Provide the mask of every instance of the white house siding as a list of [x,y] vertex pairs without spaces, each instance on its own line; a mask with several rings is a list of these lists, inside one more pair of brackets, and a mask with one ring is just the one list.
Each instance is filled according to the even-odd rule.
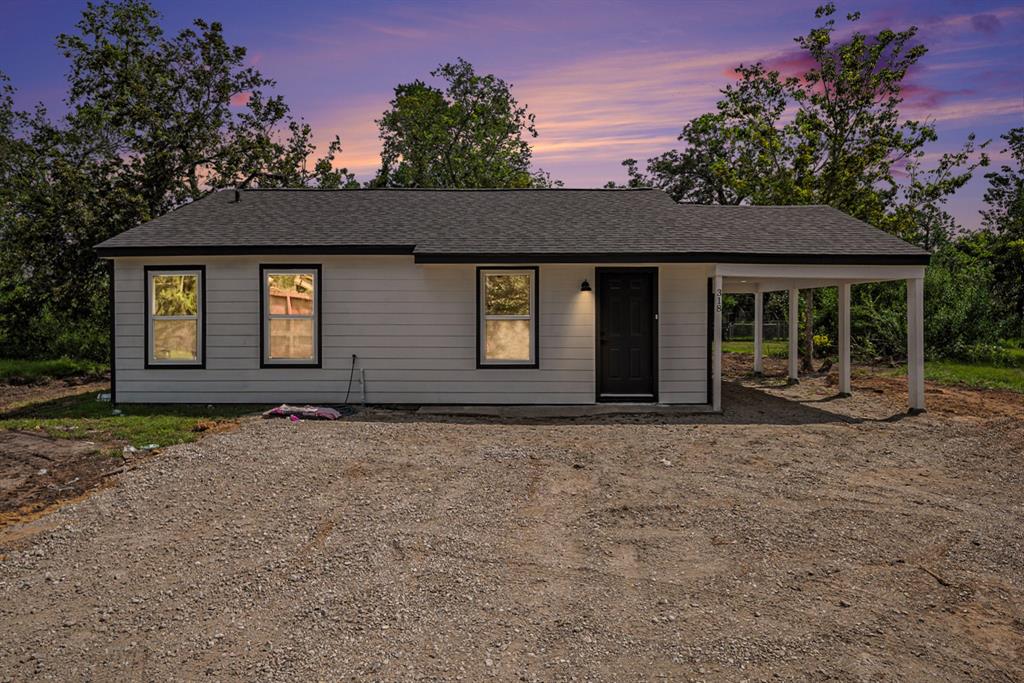
[[[365,370],[367,403],[496,403],[583,404],[595,401],[595,370],[594,293],[579,292],[584,277],[594,282],[594,265],[539,265],[539,369],[476,369],[476,265],[417,265],[409,256],[238,257],[116,258],[116,389],[118,402],[233,402],[256,403],[301,402],[339,403],[344,401],[353,352],[358,358],[350,401],[361,399],[359,367]],[[322,265],[322,369],[260,368],[259,263],[318,263]],[[706,291],[707,265],[660,265],[659,270],[659,400],[670,403],[704,403],[706,399]],[[206,369],[144,369],[144,265],[206,265]]]

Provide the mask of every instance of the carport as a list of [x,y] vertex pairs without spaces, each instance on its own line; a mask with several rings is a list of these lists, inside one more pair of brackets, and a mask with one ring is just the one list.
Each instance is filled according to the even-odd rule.
[[755,305],[754,336],[754,371],[759,374],[763,368],[763,296],[766,292],[789,291],[788,378],[798,382],[799,290],[837,286],[839,303],[838,352],[839,393],[846,396],[851,394],[850,319],[851,288],[857,284],[905,280],[907,285],[908,393],[909,412],[924,412],[923,289],[925,265],[776,264],[727,263],[716,265],[713,278],[714,306],[712,375],[713,387],[713,409],[721,410],[722,346],[722,294],[753,294]]

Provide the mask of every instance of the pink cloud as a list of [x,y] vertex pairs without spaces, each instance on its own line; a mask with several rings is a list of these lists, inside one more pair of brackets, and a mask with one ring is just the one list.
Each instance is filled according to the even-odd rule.
[[514,79],[514,95],[536,113],[539,136],[532,144],[539,165],[565,159],[617,160],[629,156],[644,157],[676,145],[676,135],[687,120],[713,109],[723,83],[721,73],[728,66],[755,61],[762,51],[751,49],[721,52],[654,50],[619,51],[536,68]]
[[251,93],[247,91],[243,91],[232,95],[230,99],[230,105],[236,107],[243,107],[248,103],[251,97]]
[[954,98],[972,95],[976,92],[972,89],[947,90],[907,81],[901,88],[901,92],[907,107],[925,110],[937,107]]
[[[813,57],[805,50],[792,50],[772,55],[760,60],[768,70],[778,71],[783,78],[792,76],[801,77],[810,69],[818,65]],[[738,77],[734,66],[724,70],[722,74],[734,80]]]
[[971,123],[981,120],[989,120],[993,118],[1012,115],[1021,116],[1024,112],[1024,101],[1019,97],[1008,97],[1006,98],[991,98],[952,102],[943,104],[933,107],[923,106],[919,107],[913,105],[905,107],[904,113],[912,117],[919,117],[938,122],[961,120]]

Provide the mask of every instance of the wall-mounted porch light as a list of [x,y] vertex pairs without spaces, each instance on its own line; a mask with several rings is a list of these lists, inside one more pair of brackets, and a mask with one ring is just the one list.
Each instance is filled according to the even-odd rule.
[[591,292],[592,288],[587,279],[584,279],[580,286],[580,292]]

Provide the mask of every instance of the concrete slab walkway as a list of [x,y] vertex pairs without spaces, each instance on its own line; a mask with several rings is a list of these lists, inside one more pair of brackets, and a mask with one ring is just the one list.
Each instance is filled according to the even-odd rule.
[[709,405],[676,405],[641,403],[604,403],[589,405],[514,405],[510,406],[490,405],[471,406],[467,405],[459,405],[445,406],[441,405],[423,406],[417,410],[417,414],[511,418],[581,418],[612,415],[648,415],[681,416],[700,414],[709,414],[714,412]]

